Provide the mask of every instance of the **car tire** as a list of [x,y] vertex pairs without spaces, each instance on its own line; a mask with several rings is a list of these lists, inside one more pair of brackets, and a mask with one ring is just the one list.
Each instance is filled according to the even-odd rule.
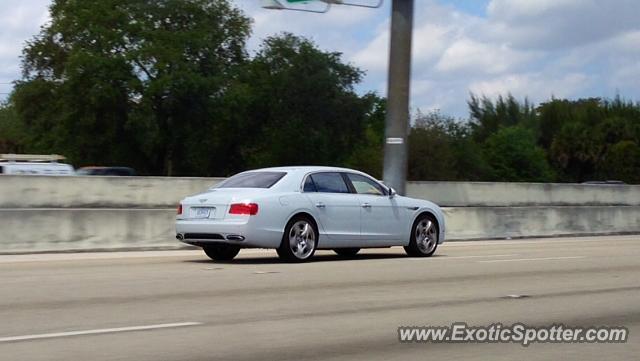
[[360,250],[360,248],[339,248],[332,250],[338,255],[344,257],[354,257]]
[[277,253],[282,260],[288,262],[303,262],[312,258],[316,250],[317,242],[319,233],[315,222],[310,218],[306,216],[295,216],[290,220],[285,228],[281,244],[277,250]]
[[433,215],[425,214],[419,216],[414,223],[411,229],[411,236],[409,245],[404,247],[407,254],[412,257],[429,257],[433,255],[437,249],[439,238],[439,229],[438,224]]
[[214,244],[208,245],[202,247],[206,255],[210,258],[215,261],[229,261],[233,259],[240,251],[240,247],[235,245],[225,244]]

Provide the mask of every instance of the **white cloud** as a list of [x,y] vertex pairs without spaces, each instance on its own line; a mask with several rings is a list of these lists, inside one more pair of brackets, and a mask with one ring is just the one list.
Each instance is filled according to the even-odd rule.
[[3,37],[7,37],[12,33],[17,33],[21,35],[32,35],[34,28],[37,32],[38,27],[48,19],[48,8],[49,0],[32,0],[28,1],[12,0],[3,0],[0,4],[0,21],[3,31],[2,30]]
[[518,98],[528,98],[535,102],[538,102],[550,98],[551,96],[562,97],[567,97],[580,91],[588,86],[590,81],[587,75],[580,73],[574,73],[558,76],[542,72],[540,73],[531,73],[509,74],[498,77],[475,82],[469,84],[469,90],[474,93],[491,97],[495,97],[510,93]]
[[414,40],[413,44],[414,60],[417,66],[435,62],[442,53],[447,47],[450,40],[456,37],[456,28],[450,25],[430,24],[428,23],[423,26],[417,27],[414,32]]
[[20,57],[24,43],[39,31],[40,26],[48,20],[48,8],[49,0],[32,0],[28,1],[14,0],[2,0],[0,3],[0,101],[4,100],[13,87],[12,82],[20,77]]
[[468,38],[463,38],[456,41],[445,50],[435,67],[436,70],[443,72],[459,72],[495,74],[503,73],[510,70],[519,65],[532,59],[535,55],[529,52],[515,51],[505,44],[494,44],[476,41]]
[[517,20],[526,19],[543,16],[548,14],[559,8],[567,8],[576,7],[586,3],[584,0],[538,0],[534,1],[528,0],[492,0],[488,5],[487,10],[489,15],[501,19],[515,19]]
[[[381,72],[386,71],[388,66],[389,40],[389,32],[384,30],[378,32],[374,39],[362,49],[351,56],[349,60],[358,66],[366,69],[371,72]],[[385,22],[386,27],[389,27],[388,22]]]
[[506,41],[517,47],[532,49],[565,49],[598,41],[612,37],[619,33],[638,28],[638,18],[640,14],[640,2],[635,0],[492,0],[488,6],[488,24],[487,33],[499,40]]
[[[470,91],[493,96],[510,93],[521,98],[527,97],[534,101],[542,101],[553,95],[560,97],[613,96],[617,90],[636,94],[640,91],[638,79],[640,44],[640,23],[636,20],[640,12],[640,0],[490,0],[484,15],[464,13],[442,1],[418,1],[415,20],[412,89],[412,107],[424,110],[440,108],[443,112],[465,117],[467,113],[466,101]],[[381,28],[353,59],[372,72],[368,79],[377,89],[384,88],[387,61],[384,52],[388,47],[388,29]]]
[[614,49],[616,51],[623,54],[628,54],[637,56],[640,52],[640,30],[634,30],[622,34],[611,40],[610,44]]
[[640,78],[640,61],[635,63],[627,64],[619,67],[615,70],[612,79],[610,80],[610,84],[616,87],[623,85],[637,84],[637,83]]
[[360,28],[365,28],[376,21],[375,17],[381,12],[357,7],[333,6],[330,12],[323,14],[319,14],[278,10],[267,10],[260,7],[258,1],[239,0],[234,3],[253,18],[253,36],[248,43],[250,50],[256,50],[262,39],[268,36],[283,32],[289,32],[311,38],[323,48],[342,52],[350,55],[362,40],[357,40],[357,33]]

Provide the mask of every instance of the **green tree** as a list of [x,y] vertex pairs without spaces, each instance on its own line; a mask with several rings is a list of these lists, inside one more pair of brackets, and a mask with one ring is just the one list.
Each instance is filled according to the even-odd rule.
[[408,140],[409,148],[409,179],[414,180],[455,180],[457,177],[456,160],[453,148],[456,140],[453,134],[450,133],[450,129],[454,121],[450,118],[445,116],[435,111],[425,114],[418,112],[413,126],[411,129]]
[[361,81],[364,72],[342,61],[340,53],[322,51],[311,41],[286,33],[281,35],[267,38],[254,58],[247,66],[243,76],[245,92],[249,94],[245,118],[240,130],[246,140],[242,148],[242,153],[247,167],[269,166],[287,164],[291,165],[310,164],[330,165],[345,164],[354,150],[366,137],[366,130],[373,117],[379,117],[376,110],[379,105],[378,98],[370,95],[360,96],[354,91],[354,85]]
[[550,149],[550,157],[555,168],[559,170],[561,180],[566,181],[578,181],[593,180],[595,168],[600,151],[600,145],[596,142],[594,137],[590,128],[579,122],[570,122],[563,125],[553,137]]
[[[250,21],[241,11],[231,6],[228,0],[55,0],[50,9],[51,21],[24,49],[23,80],[17,84],[12,100],[19,115],[29,129],[31,150],[65,153],[74,163],[129,164],[149,173],[189,174],[194,173],[193,158],[210,157],[220,150],[215,141],[225,136],[216,132],[225,92],[233,78],[236,66],[246,61],[245,42],[250,32]],[[189,146],[205,140],[208,147],[205,154],[201,148]]]
[[487,162],[492,167],[492,175],[489,180],[496,181],[525,181],[548,182],[553,180],[553,173],[547,161],[544,149],[536,145],[536,139],[531,131],[520,126],[515,126],[511,127],[504,127],[488,137],[483,145],[484,155]]
[[538,130],[538,123],[536,113],[534,108],[526,98],[522,103],[509,94],[506,97],[500,96],[494,101],[484,95],[481,99],[472,93],[468,102],[470,114],[470,125],[473,131],[474,139],[481,142],[496,132],[502,127],[509,127],[519,125],[532,130],[537,134]]
[[[633,179],[629,175],[635,171],[633,162],[628,163],[630,169],[626,170],[618,163],[613,170],[608,158],[613,157],[619,160],[622,149],[626,149],[625,154],[630,150],[630,143],[624,143],[624,147],[618,143],[628,141],[640,145],[640,105],[625,101],[617,97],[612,100],[603,100],[595,98],[583,99],[572,101],[554,99],[538,106],[543,132],[539,143],[544,146],[548,146],[551,163],[557,168],[560,179],[566,181],[579,181],[606,179],[616,179],[618,173],[626,179]],[[616,146],[616,151],[611,150],[612,146]]]
[[19,153],[23,147],[24,139],[24,130],[15,112],[14,108],[7,104],[0,104],[0,153]]
[[629,140],[623,140],[609,146],[605,154],[605,160],[598,165],[598,170],[602,177],[607,179],[620,180],[629,183],[640,183],[640,147],[636,142]]
[[444,115],[437,111],[433,111],[425,114],[418,111],[409,136],[409,179],[416,180],[483,180],[489,173],[489,169],[483,157],[479,144],[474,141],[469,123],[457,120],[449,116]]
[[355,168],[372,175],[379,179],[382,179],[384,149],[383,138],[384,140],[386,108],[386,99],[381,98],[373,94],[369,94],[365,96],[374,105],[366,115],[366,121],[364,134],[354,147],[349,158],[345,161],[345,166]]

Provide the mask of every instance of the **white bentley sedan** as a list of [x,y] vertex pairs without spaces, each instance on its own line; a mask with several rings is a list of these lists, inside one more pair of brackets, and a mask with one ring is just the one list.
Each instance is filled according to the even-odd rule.
[[233,259],[242,248],[274,248],[283,260],[295,262],[305,261],[311,258],[317,249],[331,249],[341,256],[353,256],[362,248],[403,246],[410,256],[425,257],[433,255],[438,245],[444,241],[445,226],[443,213],[437,205],[428,201],[400,196],[391,188],[387,187],[365,173],[345,168],[300,166],[261,169],[244,172],[231,177],[202,193],[184,198],[179,205],[176,220],[176,238],[182,242],[201,247],[211,259],[222,261]]

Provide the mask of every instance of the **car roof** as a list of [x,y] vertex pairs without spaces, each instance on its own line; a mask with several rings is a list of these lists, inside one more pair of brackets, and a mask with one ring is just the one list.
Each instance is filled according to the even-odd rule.
[[273,171],[296,172],[304,172],[306,173],[320,171],[350,172],[363,173],[353,169],[344,168],[340,167],[322,166],[285,166],[283,167],[274,167],[266,168],[251,170],[252,171]]
[[363,172],[349,168],[325,166],[283,166],[279,167],[273,167],[250,170],[240,173],[259,172],[285,172],[290,175],[273,185],[272,189],[287,190],[291,191],[294,190],[300,190],[301,185],[300,183],[307,174],[318,172],[346,172],[364,175],[376,179],[371,176]]
[[85,166],[85,167],[78,168],[81,169],[121,169],[132,169],[132,168],[124,166]]
[[70,166],[69,164],[56,162],[47,162],[45,161],[41,162],[31,161],[27,162],[9,161],[0,161],[0,166],[8,167],[23,166],[43,166],[62,167],[66,167]]

